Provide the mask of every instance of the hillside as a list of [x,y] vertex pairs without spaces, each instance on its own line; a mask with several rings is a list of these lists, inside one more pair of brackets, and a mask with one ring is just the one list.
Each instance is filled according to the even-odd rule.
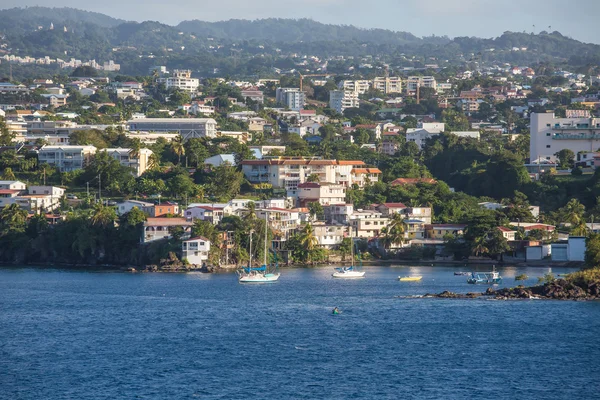
[[185,32],[192,33],[197,35],[237,41],[242,40],[260,40],[283,43],[327,41],[353,41],[375,43],[411,44],[420,43],[422,40],[407,32],[398,32],[381,29],[363,29],[347,25],[336,25],[326,24],[307,19],[289,19],[270,18],[251,21],[247,20],[233,20],[214,22],[210,22],[195,20],[181,22],[177,28]]

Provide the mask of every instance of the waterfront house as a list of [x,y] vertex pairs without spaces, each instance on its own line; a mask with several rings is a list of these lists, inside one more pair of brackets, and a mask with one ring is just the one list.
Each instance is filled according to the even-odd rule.
[[207,261],[208,261],[211,243],[209,240],[203,237],[196,237],[182,241],[182,259],[186,259],[190,264],[197,265],[203,265]]
[[183,228],[183,237],[189,237],[193,223],[183,218],[163,218],[148,218],[144,223],[143,228],[144,232],[142,238],[142,243],[147,243],[158,240],[169,239],[172,237],[171,230],[178,228]]

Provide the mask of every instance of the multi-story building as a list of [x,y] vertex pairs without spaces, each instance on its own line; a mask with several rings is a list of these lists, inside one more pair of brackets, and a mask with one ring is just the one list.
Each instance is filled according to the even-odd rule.
[[17,192],[26,190],[26,184],[22,182],[18,181],[14,181],[4,180],[0,182],[0,189],[5,190],[12,190],[17,191]]
[[370,210],[355,210],[350,220],[350,224],[354,231],[353,237],[368,238],[378,237],[382,229],[388,225],[390,220],[379,212]]
[[153,153],[152,151],[146,148],[138,149],[137,154],[131,150],[133,149],[115,148],[107,148],[100,151],[106,151],[110,156],[118,161],[121,165],[132,169],[134,176],[139,177],[148,169],[150,162],[150,158]]
[[146,243],[159,240],[172,238],[171,230],[179,227],[183,228],[184,233],[182,238],[189,238],[193,222],[188,221],[184,218],[149,218],[143,223],[144,231],[141,242]]
[[399,77],[377,77],[373,79],[372,85],[374,89],[384,92],[385,94],[398,93],[402,93],[402,79]]
[[42,146],[38,151],[38,162],[41,164],[47,163],[55,166],[62,172],[72,171],[85,168],[94,156],[97,149],[93,146],[75,146],[66,145],[62,146]]
[[298,111],[304,109],[305,99],[305,94],[297,88],[276,88],[276,102],[294,111]]
[[191,70],[174,70],[171,77],[163,78],[158,79],[158,82],[164,83],[167,90],[172,89],[178,89],[192,93],[196,93],[198,89],[199,85],[199,79],[191,78]]
[[151,214],[150,210],[154,207],[153,203],[146,202],[134,200],[127,200],[117,204],[117,213],[120,215],[126,214],[135,208],[137,208],[141,211],[149,215]]
[[348,224],[354,212],[354,208],[353,204],[331,204],[323,207],[325,216],[325,220],[329,223]]
[[176,133],[182,136],[186,140],[192,138],[204,138],[202,137],[212,138],[216,137],[217,131],[217,121],[211,118],[145,118],[128,121],[129,130],[134,131],[159,132],[170,133]]
[[343,113],[344,110],[348,108],[359,108],[359,101],[358,92],[353,91],[341,90],[331,90],[330,93],[330,98],[329,107],[335,110],[339,113]]
[[310,182],[306,182],[298,185],[298,203],[299,207],[305,207],[310,203],[317,202],[322,205],[341,204],[345,204],[346,191],[346,187],[340,184],[324,183]]
[[341,244],[344,238],[349,236],[349,228],[345,226],[341,225],[329,225],[320,223],[313,224],[314,235],[317,239],[318,245],[321,247],[329,249],[335,248]]
[[570,149],[576,154],[580,152],[594,152],[600,148],[600,118],[592,118],[589,111],[581,110],[568,110],[567,118],[558,118],[552,113],[532,113],[530,119],[530,160],[544,159],[554,161],[558,160],[555,154],[564,149]]
[[203,237],[196,237],[182,241],[182,258],[187,260],[190,264],[197,265],[203,265],[207,261],[208,261],[211,243],[209,240]]
[[343,160],[345,161],[283,157],[278,157],[269,159],[257,160],[245,160],[241,163],[242,171],[251,183],[265,183],[270,184],[275,188],[286,189],[289,197],[297,197],[298,191],[298,185],[307,181],[308,176],[315,175],[320,183],[334,183],[348,187],[355,183],[362,187],[368,180],[373,183],[378,181],[381,171],[375,168],[367,168],[363,161],[353,160]]
[[228,137],[236,140],[241,143],[247,143],[252,140],[252,133],[243,131],[217,131],[217,137]]
[[298,210],[275,208],[260,209],[256,209],[256,215],[258,219],[264,220],[266,213],[268,222],[270,228],[273,229],[276,236],[282,239],[287,239],[293,230],[294,231],[300,224],[300,216]]
[[367,80],[346,80],[339,82],[338,87],[343,91],[349,91],[354,92],[358,94],[363,94],[367,92],[371,87],[371,81]]
[[262,91],[258,90],[253,90],[247,89],[249,90],[242,90],[241,93],[242,97],[246,100],[247,99],[249,99],[256,102],[260,104],[264,104],[264,94]]
[[409,76],[406,81],[406,91],[411,94],[416,93],[418,87],[424,88],[422,87],[437,89],[437,83],[436,79],[432,76]]

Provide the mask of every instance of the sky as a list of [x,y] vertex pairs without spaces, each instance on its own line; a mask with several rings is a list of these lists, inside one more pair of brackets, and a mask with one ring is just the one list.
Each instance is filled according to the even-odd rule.
[[70,7],[99,12],[115,17],[135,21],[152,20],[174,25],[183,20],[197,19],[208,21],[235,19],[255,19],[272,17],[289,18],[311,18],[319,22],[352,25],[365,28],[379,28],[410,32],[418,36],[445,35],[452,37],[460,36],[495,37],[506,31],[516,31],[537,32],[551,28],[575,39],[587,42],[600,43],[600,24],[596,23],[600,15],[600,0],[383,0],[297,0],[293,1],[275,0],[104,0],[2,0],[0,7],[5,8],[31,6]]

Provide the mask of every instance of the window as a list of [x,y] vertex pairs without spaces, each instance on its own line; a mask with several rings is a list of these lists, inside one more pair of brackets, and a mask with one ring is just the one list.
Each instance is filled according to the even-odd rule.
[[547,127],[551,127],[551,124],[546,124]]
[[548,137],[551,136],[551,133],[546,133],[547,138]]
[[546,148],[551,148],[551,145],[546,145]]

